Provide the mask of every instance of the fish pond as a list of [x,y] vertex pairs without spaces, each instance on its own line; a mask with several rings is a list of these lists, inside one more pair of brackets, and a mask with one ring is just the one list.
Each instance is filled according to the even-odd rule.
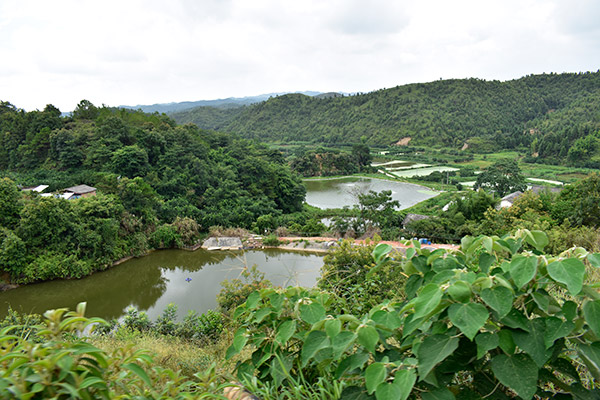
[[380,179],[359,177],[344,177],[342,178],[310,179],[304,181],[307,189],[306,202],[311,205],[322,209],[333,208],[341,208],[348,206],[358,205],[358,194],[362,193],[366,193],[370,190],[377,192],[384,190],[392,190],[392,199],[400,201],[400,209],[405,209],[439,194],[439,192],[433,191],[428,188],[418,185],[402,182],[392,181]]
[[151,319],[158,317],[169,303],[178,304],[178,318],[183,318],[189,309],[202,313],[217,306],[216,297],[222,288],[221,281],[239,278],[245,266],[256,265],[275,286],[297,285],[310,287],[316,284],[323,262],[322,254],[271,249],[230,252],[199,250],[193,252],[181,250],[164,250],[153,252],[146,256],[129,260],[108,270],[77,280],[59,280],[29,285],[0,293],[0,316],[5,317],[9,305],[16,311],[27,313],[42,313],[48,309],[66,307],[74,310],[78,302],[87,302],[86,316],[109,319],[122,317],[129,306],[133,306],[148,313]]

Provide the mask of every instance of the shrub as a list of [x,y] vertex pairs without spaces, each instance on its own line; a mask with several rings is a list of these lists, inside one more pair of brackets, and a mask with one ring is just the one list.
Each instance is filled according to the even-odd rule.
[[369,271],[374,265],[372,254],[375,245],[355,246],[349,241],[345,240],[336,248],[324,257],[324,264],[321,270],[321,277],[317,284],[318,288],[332,294],[332,309],[338,312],[347,312],[353,314],[360,314],[366,312],[374,306],[387,299],[399,300],[403,298],[403,287],[406,279],[400,270],[387,266],[379,271],[378,275],[367,277]]
[[152,324],[146,312],[140,311],[133,307],[129,307],[126,311],[126,314],[123,320],[123,324],[128,328],[133,329],[140,331],[146,331],[152,328]]
[[150,242],[151,245],[156,248],[168,248],[181,247],[183,243],[182,244],[182,239],[176,228],[173,225],[165,224],[157,228],[155,232],[151,235]]
[[177,329],[177,324],[176,320],[177,316],[177,310],[178,308],[176,304],[170,303],[163,311],[161,315],[156,319],[154,326],[158,333],[165,335],[174,335]]
[[0,348],[0,356],[3,360],[0,366],[0,397],[5,398],[78,399],[141,398],[199,398],[206,397],[206,392],[217,393],[225,387],[214,382],[214,368],[209,375],[196,374],[194,382],[180,376],[178,372],[155,366],[151,355],[142,350],[133,350],[131,346],[117,348],[113,353],[108,353],[77,337],[85,330],[97,323],[104,324],[103,320],[96,318],[89,319],[84,317],[85,302],[77,306],[77,312],[69,312],[65,309],[50,310],[45,313],[43,324],[38,327],[37,335],[43,339],[40,343],[35,343],[30,336],[20,336],[12,334],[19,331],[20,326],[7,326],[0,331],[0,339],[3,344]]
[[[403,301],[385,301],[359,316],[330,310],[332,297],[326,293],[298,288],[266,289],[252,293],[233,315],[240,326],[227,353],[229,359],[248,347],[254,350],[237,368],[238,377],[249,380],[257,371],[263,382],[285,388],[295,381],[291,378],[302,374],[310,383],[321,377],[348,382],[341,398],[406,399],[410,396],[423,399],[486,398],[514,398],[515,394],[524,399],[553,397],[582,399],[597,398],[600,392],[595,381],[600,380],[600,296],[594,286],[585,283],[586,269],[600,269],[600,254],[592,254],[581,248],[575,248],[556,256],[542,254],[549,238],[542,232],[521,230],[514,235],[502,237],[464,237],[459,251],[421,249],[417,243],[407,251],[406,258],[398,262],[389,257],[390,246],[380,245],[373,250],[374,265],[367,274],[367,278],[375,276],[389,264],[408,276],[404,290],[407,298]],[[522,250],[524,243],[532,247],[533,251]]]
[[254,265],[250,268],[245,268],[241,274],[242,279],[238,279],[226,280],[221,283],[223,287],[217,297],[217,302],[221,311],[227,314],[241,304],[245,302],[248,296],[255,291],[272,286],[270,281],[266,280],[263,273],[259,271],[256,265]]
[[279,246],[281,243],[276,235],[272,234],[263,238],[262,243],[267,246]]

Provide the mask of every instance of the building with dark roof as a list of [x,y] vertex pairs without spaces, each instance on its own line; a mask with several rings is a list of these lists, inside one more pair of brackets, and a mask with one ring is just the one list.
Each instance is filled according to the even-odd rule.
[[63,192],[66,198],[72,199],[90,197],[96,195],[96,188],[86,185],[79,185],[64,189]]

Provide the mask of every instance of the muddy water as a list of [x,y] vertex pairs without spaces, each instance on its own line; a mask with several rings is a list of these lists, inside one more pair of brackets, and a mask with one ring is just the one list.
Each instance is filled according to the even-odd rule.
[[5,315],[9,305],[15,310],[28,313],[41,313],[48,309],[63,307],[74,309],[79,302],[87,301],[87,316],[96,316],[108,319],[121,317],[130,305],[148,313],[154,320],[170,302],[177,304],[180,319],[191,309],[200,313],[216,307],[216,295],[220,292],[222,280],[238,278],[244,267],[256,265],[273,284],[281,286],[293,285],[312,286],[316,283],[322,264],[322,254],[284,251],[275,249],[229,252],[211,252],[200,249],[194,252],[179,250],[161,250],[137,259],[133,259],[107,270],[79,280],[60,280],[30,285],[0,293],[0,317]]

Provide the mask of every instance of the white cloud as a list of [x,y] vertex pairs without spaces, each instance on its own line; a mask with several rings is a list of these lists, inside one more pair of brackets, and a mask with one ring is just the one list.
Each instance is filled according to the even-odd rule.
[[596,22],[600,17],[600,7],[592,0],[565,1],[525,0],[486,1],[454,0],[389,1],[381,0],[343,0],[284,2],[272,0],[239,0],[121,1],[109,0],[102,2],[81,1],[3,0],[0,5],[0,46],[0,99],[26,109],[43,108],[48,102],[69,111],[84,97],[99,105],[142,104],[251,95],[269,92],[305,90],[369,91],[401,84],[447,78],[476,77],[486,79],[514,79],[530,73],[597,70],[600,63],[600,30]]

